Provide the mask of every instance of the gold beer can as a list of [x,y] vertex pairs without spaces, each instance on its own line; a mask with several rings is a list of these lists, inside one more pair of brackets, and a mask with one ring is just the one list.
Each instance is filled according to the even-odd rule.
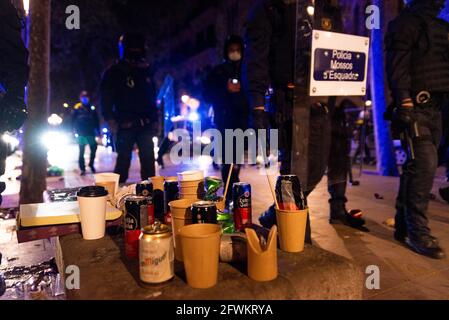
[[144,284],[159,284],[171,280],[174,276],[174,250],[172,234],[168,226],[157,221],[157,222],[142,229],[142,232],[139,241],[139,257],[140,279]]

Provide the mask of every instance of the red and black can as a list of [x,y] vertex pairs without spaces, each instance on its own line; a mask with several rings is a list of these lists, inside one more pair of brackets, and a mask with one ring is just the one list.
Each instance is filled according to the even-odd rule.
[[172,201],[180,199],[179,198],[179,192],[178,181],[175,179],[169,179],[165,181],[164,186],[164,208],[165,220],[165,224],[171,224],[171,215],[170,208],[168,204]]
[[127,258],[133,259],[139,257],[139,238],[141,234],[141,229],[147,226],[148,224],[149,211],[153,211],[153,218],[154,216],[154,207],[151,205],[150,207],[148,204],[150,198],[139,196],[128,196],[125,200],[125,253]]
[[137,196],[152,197],[153,195],[153,184],[151,181],[147,180],[141,182],[136,185],[136,194]]
[[251,227],[252,223],[252,216],[251,193],[251,185],[248,183],[235,183],[232,190],[233,200],[233,213],[234,217],[235,229],[239,231],[243,231],[247,227]]

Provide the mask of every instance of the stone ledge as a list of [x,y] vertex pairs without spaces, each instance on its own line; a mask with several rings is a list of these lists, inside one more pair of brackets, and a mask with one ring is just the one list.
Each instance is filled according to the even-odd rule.
[[163,285],[144,287],[139,282],[138,261],[127,261],[122,252],[122,237],[109,235],[99,241],[84,241],[80,235],[70,235],[60,237],[58,254],[63,255],[56,258],[66,266],[75,264],[80,268],[81,282],[81,290],[67,290],[67,298],[75,300],[236,300],[293,300],[320,299],[362,299],[362,293],[364,281],[363,274],[359,268],[349,260],[314,246],[306,246],[305,251],[299,254],[290,254],[278,251],[279,276],[276,280],[264,283],[251,280],[246,275],[246,265],[238,265],[220,264],[218,286],[206,290],[192,289],[186,284],[182,263],[175,262],[176,278]]

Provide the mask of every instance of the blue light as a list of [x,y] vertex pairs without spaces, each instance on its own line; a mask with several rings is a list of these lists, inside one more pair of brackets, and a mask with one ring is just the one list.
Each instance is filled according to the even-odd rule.
[[108,129],[107,128],[103,128],[102,132],[104,133],[108,133]]

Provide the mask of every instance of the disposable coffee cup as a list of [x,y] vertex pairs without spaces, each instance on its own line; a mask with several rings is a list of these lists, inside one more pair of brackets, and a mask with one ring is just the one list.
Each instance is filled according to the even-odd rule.
[[281,250],[287,252],[295,253],[302,252],[304,249],[305,238],[307,219],[308,210],[276,210],[279,238],[279,242]]
[[219,257],[220,249],[221,227],[215,224],[195,224],[185,226],[180,229],[183,259],[186,275],[188,285],[193,288],[202,289],[211,288],[217,284],[218,277]]
[[77,195],[80,211],[79,215],[81,224],[83,239],[88,240],[95,240],[103,238],[105,236],[106,220],[106,208],[108,193],[104,187],[98,186],[92,186],[80,189]]

